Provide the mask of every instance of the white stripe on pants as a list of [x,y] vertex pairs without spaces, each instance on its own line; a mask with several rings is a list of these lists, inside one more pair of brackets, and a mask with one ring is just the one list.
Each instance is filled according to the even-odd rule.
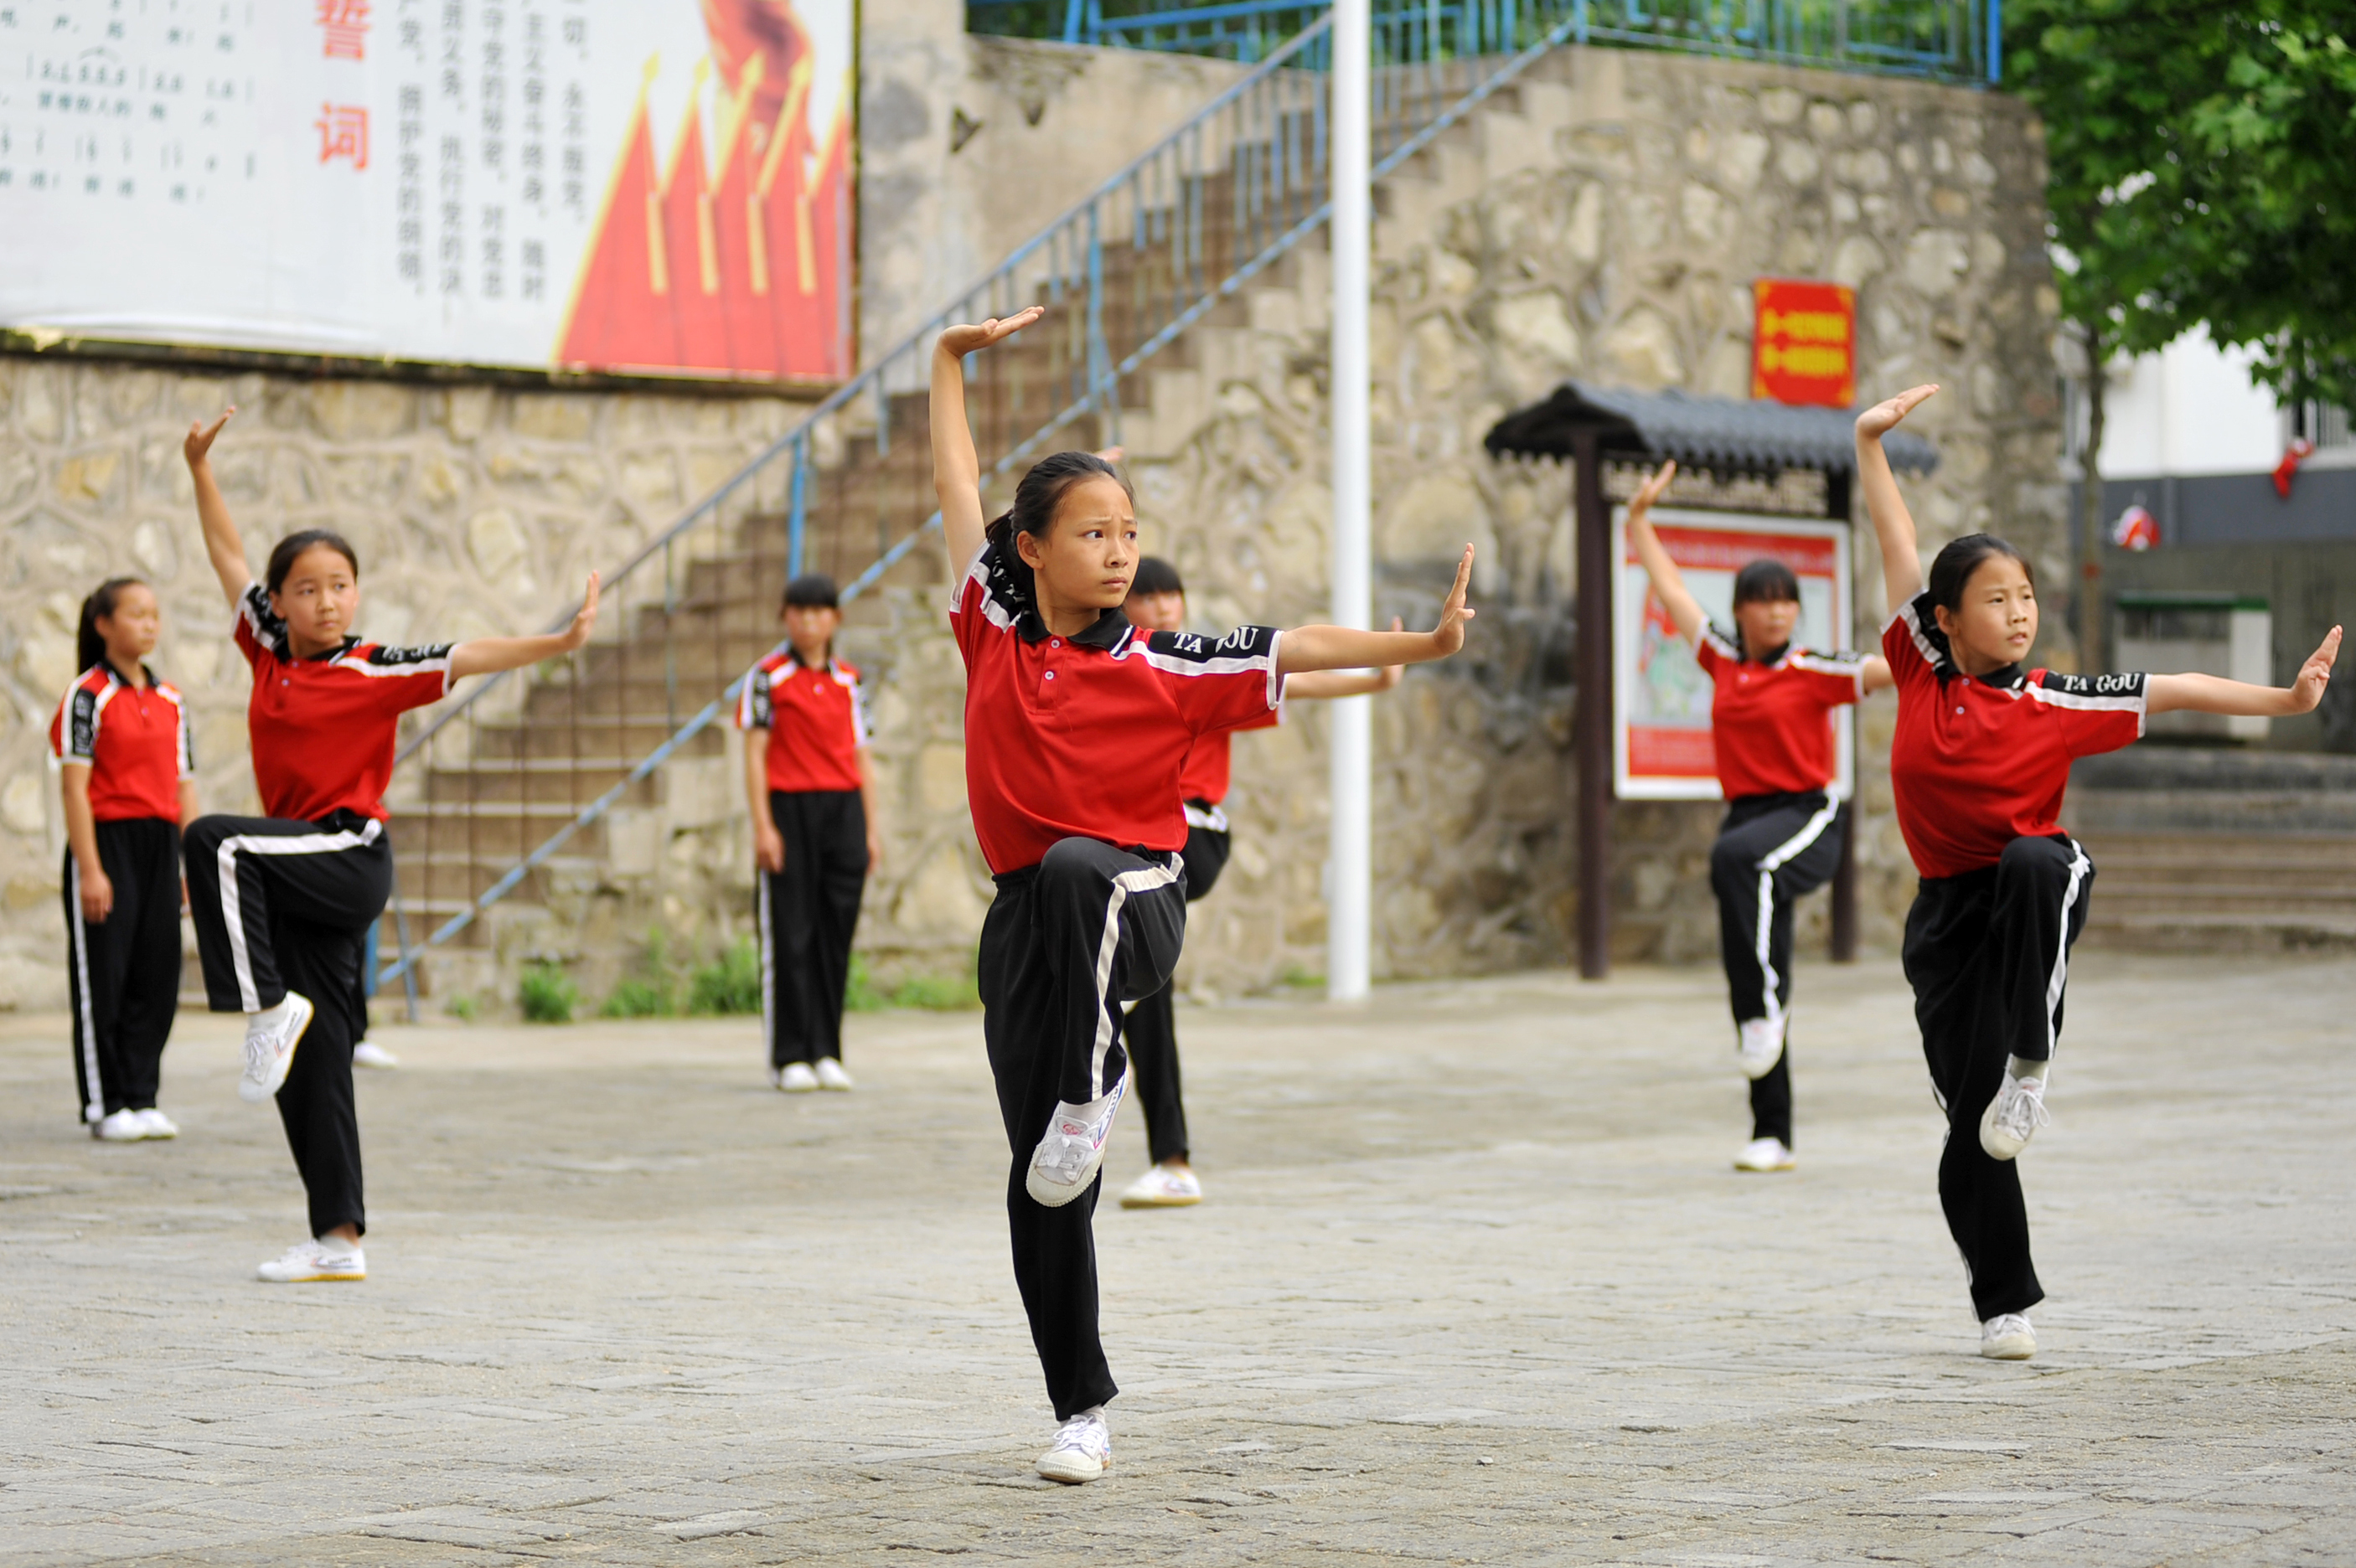
[[359,832],[345,830],[283,837],[253,835],[227,837],[221,840],[217,852],[220,899],[230,955],[244,1012],[254,1013],[262,1010],[252,969],[241,913],[241,900],[237,878],[236,857],[239,852],[272,855],[301,855],[334,853],[371,845],[382,835],[383,824],[370,819]]
[[1771,938],[1774,909],[1773,874],[1819,839],[1838,815],[1839,800],[1828,791],[1822,807],[1804,825],[1800,831],[1761,860],[1758,884],[1759,912],[1756,924],[1755,953],[1762,975],[1766,1020],[1772,1024],[1781,1024],[1783,1015],[1780,994],[1780,977],[1772,965]]
[[1113,1042],[1114,1031],[1111,1011],[1107,1006],[1112,969],[1119,947],[1119,913],[1129,896],[1171,886],[1179,880],[1178,855],[1168,854],[1169,865],[1120,873],[1112,880],[1095,973],[1095,987],[1098,1003],[1097,1030],[1092,1049],[1089,1077],[1090,1101],[1100,1099],[1107,1091],[1103,1081],[1104,1063]]

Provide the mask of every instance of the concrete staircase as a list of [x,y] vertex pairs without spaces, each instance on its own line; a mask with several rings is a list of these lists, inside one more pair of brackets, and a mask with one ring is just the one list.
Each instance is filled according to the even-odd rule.
[[2356,758],[2146,745],[2079,763],[2074,771],[2064,821],[2094,858],[2098,871],[2086,936],[2107,946],[2162,950],[2282,951],[2356,945]]

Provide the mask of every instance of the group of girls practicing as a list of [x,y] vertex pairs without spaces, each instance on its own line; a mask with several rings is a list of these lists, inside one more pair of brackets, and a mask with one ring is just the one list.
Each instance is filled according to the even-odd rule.
[[837,585],[823,574],[806,574],[787,582],[780,613],[789,646],[763,660],[747,677],[740,695],[736,723],[745,732],[744,770],[757,871],[755,900],[764,1026],[773,1085],[786,1092],[849,1091],[855,1085],[841,1061],[841,1031],[852,942],[867,876],[882,858],[867,730],[856,668],[833,657],[833,642],[841,622]]
[[120,580],[104,584],[83,609],[82,664],[55,732],[70,824],[66,901],[72,951],[75,1046],[86,1119],[102,1139],[170,1136],[177,1129],[154,1108],[159,1053],[174,1016],[180,966],[177,919],[184,874],[210,1008],[247,1016],[240,1095],[252,1104],[274,1097],[308,1200],[310,1239],[259,1267],[261,1279],[283,1282],[364,1278],[361,1161],[352,1083],[353,1045],[364,1029],[361,953],[389,895],[391,866],[382,795],[391,773],[399,715],[437,699],[464,676],[513,668],[581,647],[595,617],[596,580],[566,633],[406,649],[363,642],[351,632],[359,606],[358,552],[333,531],[307,528],[278,541],[257,584],[212,472],[209,453],[235,410],[191,429],[184,444],[209,556],[232,613],[232,638],[253,675],[247,721],[262,817],[198,817],[180,699],[141,662],[155,645],[159,617],[152,590]]
[[1123,1008],[1164,988],[1179,956],[1187,912],[1182,768],[1200,738],[1261,719],[1280,700],[1288,676],[1314,670],[1381,667],[1447,657],[1463,644],[1470,546],[1437,627],[1431,634],[1245,625],[1216,638],[1177,631],[1141,632],[1123,613],[1138,565],[1132,497],[1112,464],[1087,452],[1044,458],[1020,481],[1011,511],[986,524],[964,395],[964,356],[1001,342],[1044,314],[1035,306],[1012,317],[947,329],[932,363],[931,424],[937,489],[953,571],[950,620],[968,674],[965,724],[969,805],[980,846],[997,884],[977,955],[984,1039],[1012,1155],[1007,1193],[1013,1268],[1060,1430],[1036,1467],[1048,1478],[1078,1484],[1100,1477],[1112,1459],[1103,1406],[1117,1392],[1101,1346],[1092,1222],[1106,1140],[1129,1083]]
[[2072,763],[2136,741],[2148,714],[2181,709],[2251,716],[2308,712],[2327,687],[2341,634],[2334,627],[2287,689],[2196,675],[2072,675],[2022,667],[2039,630],[2033,574],[2019,550],[1989,534],[1966,535],[1943,547],[1924,581],[1913,527],[1879,442],[1937,388],[1922,385],[1866,411],[1856,421],[1858,475],[1880,547],[1889,613],[1879,657],[1793,649],[1798,583],[1777,561],[1752,561],[1736,577],[1732,632],[1711,626],[1654,532],[1647,515],[1674,475],[1674,463],[1654,474],[1629,504],[1628,533],[1655,592],[1714,684],[1712,720],[1718,771],[1729,808],[1711,859],[1740,1067],[1751,1082],[1753,1139],[1736,1159],[1748,1171],[1793,1167],[1789,1061],[1792,901],[1830,877],[1846,827],[1834,795],[1831,709],[1894,685],[1900,707],[1890,766],[1896,816],[1922,880],[1906,924],[1902,955],[1934,1093],[1950,1124],[1938,1177],[1943,1209],[1965,1264],[1986,1357],[2031,1358],[2037,1342],[2026,1311],[2043,1298],[2030,1259],[2026,1212],[2015,1158],[2044,1123],[2048,1067],[2062,1025],[2069,950],[2084,926],[2094,863],[2058,822]]

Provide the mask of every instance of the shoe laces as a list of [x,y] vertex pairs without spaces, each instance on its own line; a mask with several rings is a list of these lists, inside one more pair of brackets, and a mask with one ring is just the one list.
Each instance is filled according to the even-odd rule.
[[1995,1121],[1997,1127],[2015,1138],[2026,1139],[2037,1129],[2050,1124],[2050,1115],[2042,1103],[2042,1079],[2008,1079],[1997,1099]]
[[1984,1339],[1992,1340],[2018,1334],[2033,1334],[2032,1326],[2026,1316],[2019,1313],[2007,1313],[1989,1319],[1984,1326]]
[[1084,1414],[1068,1419],[1059,1428],[1049,1451],[1068,1450],[1083,1453],[1100,1461],[1108,1455],[1110,1448],[1108,1428],[1101,1417]]

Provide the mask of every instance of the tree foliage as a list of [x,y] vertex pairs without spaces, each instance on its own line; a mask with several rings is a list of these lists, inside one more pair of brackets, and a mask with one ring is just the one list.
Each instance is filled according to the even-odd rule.
[[2155,350],[2204,321],[2213,340],[2254,350],[2256,378],[2282,397],[2356,404],[2356,5],[2344,0],[2012,0],[2007,8],[2008,76],[2045,118],[2052,236],[2061,251],[2063,311],[2096,356]]

